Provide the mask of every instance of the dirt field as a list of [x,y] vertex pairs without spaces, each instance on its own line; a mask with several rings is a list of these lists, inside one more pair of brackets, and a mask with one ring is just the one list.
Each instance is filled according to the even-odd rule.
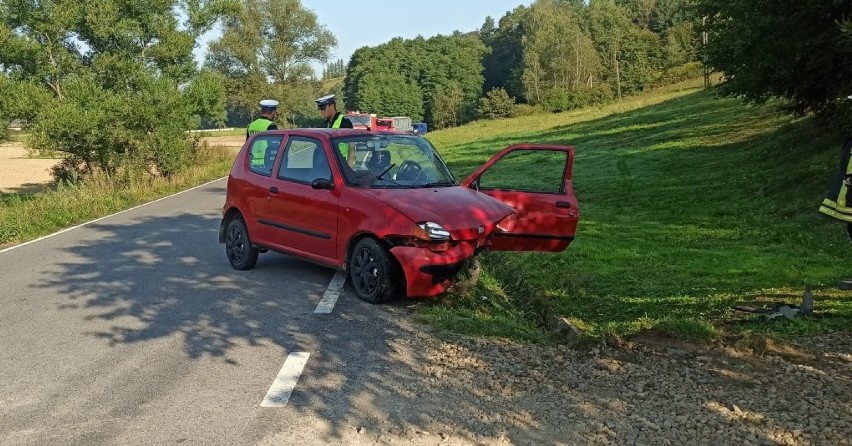
[[[56,159],[30,159],[22,143],[14,142],[8,142],[0,144],[0,193],[34,193],[52,186],[52,178],[50,174],[50,169],[60,161]],[[238,149],[245,141],[244,135],[201,138],[211,146],[224,146]]]
[[52,184],[52,178],[49,171],[60,160],[52,159],[37,159],[27,158],[27,153],[21,143],[1,143],[0,148],[0,193],[32,193],[48,187]]

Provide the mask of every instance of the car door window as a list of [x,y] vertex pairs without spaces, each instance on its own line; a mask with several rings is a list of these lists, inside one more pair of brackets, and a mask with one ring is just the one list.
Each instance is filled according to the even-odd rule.
[[505,155],[483,173],[478,182],[478,188],[484,190],[503,190],[548,193],[564,193],[564,184],[566,160],[567,153],[562,151],[538,150],[516,150]]
[[271,176],[272,171],[275,160],[283,137],[279,135],[265,135],[256,137],[252,142],[251,148],[248,153],[249,161],[249,169],[254,173],[265,176]]
[[331,180],[331,171],[326,153],[320,141],[315,139],[304,137],[291,137],[287,143],[277,177],[281,179],[306,183],[311,183],[318,178]]

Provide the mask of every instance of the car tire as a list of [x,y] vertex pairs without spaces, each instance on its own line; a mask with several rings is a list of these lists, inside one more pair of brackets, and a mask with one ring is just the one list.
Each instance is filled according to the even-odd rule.
[[374,239],[370,238],[364,238],[355,245],[349,260],[349,267],[350,279],[358,297],[366,302],[374,304],[383,303],[391,299],[396,294],[397,274],[395,265],[391,260],[389,252]]
[[229,262],[234,269],[242,271],[252,269],[257,262],[259,251],[253,246],[244,222],[241,218],[237,217],[231,219],[226,229],[225,240],[226,253]]

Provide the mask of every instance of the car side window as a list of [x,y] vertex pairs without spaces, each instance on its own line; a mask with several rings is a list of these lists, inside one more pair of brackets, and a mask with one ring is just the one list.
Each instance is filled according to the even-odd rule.
[[326,153],[321,142],[312,138],[295,136],[290,138],[286,146],[277,177],[281,179],[305,183],[310,183],[319,178],[331,180],[331,171]]
[[274,163],[283,137],[279,135],[265,135],[256,137],[253,141],[248,154],[249,160],[249,169],[254,173],[265,176],[271,176]]

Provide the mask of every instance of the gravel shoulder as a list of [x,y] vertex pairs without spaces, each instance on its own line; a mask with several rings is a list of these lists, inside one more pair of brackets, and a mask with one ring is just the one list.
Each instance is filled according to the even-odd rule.
[[837,333],[786,346],[766,342],[758,348],[724,345],[695,346],[659,339],[646,339],[637,343],[625,342],[621,347],[576,351],[565,348],[521,345],[501,341],[476,339],[442,340],[425,335],[393,342],[393,350],[411,369],[376,378],[373,398],[362,402],[361,413],[371,416],[353,416],[347,422],[355,437],[351,444],[552,444],[556,445],[611,444],[852,445],[852,333]]

